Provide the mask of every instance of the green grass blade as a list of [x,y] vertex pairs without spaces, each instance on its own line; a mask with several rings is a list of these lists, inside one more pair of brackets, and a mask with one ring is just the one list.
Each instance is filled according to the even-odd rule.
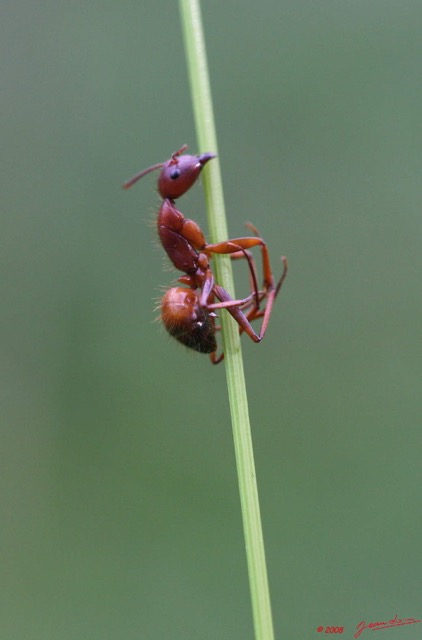
[[[221,317],[227,381],[234,440],[245,540],[255,634],[256,640],[273,640],[274,636],[260,513],[245,381],[238,326],[228,313],[221,312]],[[199,152],[218,152],[205,45],[199,0],[180,0],[180,6],[196,127],[199,144]],[[218,157],[206,166],[203,177],[211,241],[215,242],[227,239],[228,235]],[[234,289],[231,262],[228,256],[215,256],[215,262],[217,281],[234,296]]]

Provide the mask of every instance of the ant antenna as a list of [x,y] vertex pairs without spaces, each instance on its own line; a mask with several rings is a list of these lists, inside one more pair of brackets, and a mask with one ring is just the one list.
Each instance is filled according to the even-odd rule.
[[140,179],[149,173],[163,167],[165,163],[158,163],[156,164],[151,166],[141,171],[136,174],[122,185],[123,188],[126,189],[130,188],[134,184]]

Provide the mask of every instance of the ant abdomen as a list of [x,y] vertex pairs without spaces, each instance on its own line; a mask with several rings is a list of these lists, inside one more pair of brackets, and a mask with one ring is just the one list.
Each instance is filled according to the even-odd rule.
[[201,353],[210,354],[215,352],[217,348],[215,333],[215,328],[213,318],[205,307],[200,304],[199,296],[196,290],[180,287],[172,287],[165,294],[162,299],[161,306],[161,317],[164,326],[171,336],[189,348]]

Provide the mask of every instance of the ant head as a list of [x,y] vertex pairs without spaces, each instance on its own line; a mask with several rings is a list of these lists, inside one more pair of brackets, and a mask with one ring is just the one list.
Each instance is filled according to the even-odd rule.
[[197,156],[185,155],[181,154],[187,149],[187,145],[183,145],[179,150],[173,153],[171,157],[167,162],[155,164],[145,169],[138,173],[125,183],[123,184],[123,188],[127,189],[140,179],[149,173],[158,169],[161,169],[158,181],[158,190],[162,198],[174,200],[178,198],[188,191],[198,178],[205,164],[217,155],[210,153],[205,153]]
[[158,190],[162,198],[176,199],[180,197],[190,189],[198,178],[205,164],[211,159],[215,157],[215,154],[209,153],[205,153],[197,156],[187,155],[178,156],[177,154],[173,154],[172,158],[165,163],[161,170],[158,181]]

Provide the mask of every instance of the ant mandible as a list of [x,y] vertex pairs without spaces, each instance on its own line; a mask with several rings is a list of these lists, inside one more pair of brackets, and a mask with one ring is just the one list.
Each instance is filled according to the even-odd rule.
[[[260,342],[265,334],[272,311],[273,303],[279,292],[287,273],[287,259],[282,257],[284,268],[279,281],[275,285],[267,246],[252,224],[247,225],[254,233],[255,237],[241,237],[208,245],[201,229],[197,223],[184,217],[175,205],[175,200],[188,191],[196,181],[206,163],[216,156],[212,153],[205,153],[197,156],[182,155],[188,146],[184,145],[173,153],[168,161],[150,166],[135,175],[122,186],[127,189],[150,172],[161,169],[158,180],[158,191],[163,200],[159,210],[157,224],[159,236],[164,249],[175,267],[186,274],[178,278],[179,282],[189,287],[172,287],[165,294],[161,302],[161,317],[166,330],[178,341],[197,352],[210,354],[211,363],[216,364],[222,361],[224,354],[217,356],[216,331],[221,328],[215,326],[215,310],[225,308],[239,324],[241,334],[245,332],[255,342]],[[234,300],[224,288],[216,283],[208,260],[214,254],[229,254],[233,259],[246,258],[250,271],[251,293],[243,299]],[[255,264],[249,250],[257,245],[261,248],[263,271],[263,288],[258,290]],[[263,318],[260,333],[256,333],[250,323],[257,318]],[[259,307],[265,299],[265,309]]]

